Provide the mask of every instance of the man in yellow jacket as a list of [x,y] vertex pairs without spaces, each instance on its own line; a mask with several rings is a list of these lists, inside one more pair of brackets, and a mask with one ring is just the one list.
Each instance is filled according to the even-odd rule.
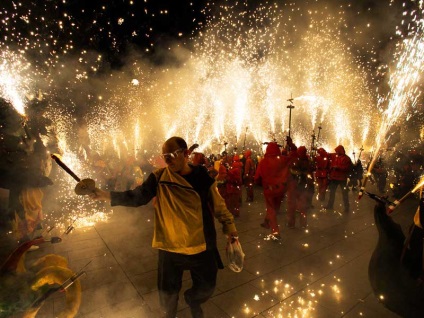
[[108,192],[96,188],[92,195],[94,199],[110,200],[112,206],[120,205],[127,206],[139,206],[147,204],[156,196],[154,233],[152,247],[159,249],[158,276],[158,284],[160,303],[167,317],[175,317],[177,312],[178,299],[182,284],[183,270],[189,270],[193,281],[193,286],[184,293],[185,300],[190,307],[193,317],[203,317],[203,313],[200,305],[208,300],[214,292],[218,268],[224,268],[217,247],[214,217],[223,225],[223,232],[227,235],[229,240],[239,239],[233,217],[226,207],[225,202],[219,194],[214,179],[209,176],[207,170],[202,166],[193,166],[188,163],[189,152],[186,142],[181,137],[172,137],[163,144],[162,151],[162,156],[167,164],[166,168],[159,169],[150,174],[146,181],[141,185],[132,190],[121,192]]

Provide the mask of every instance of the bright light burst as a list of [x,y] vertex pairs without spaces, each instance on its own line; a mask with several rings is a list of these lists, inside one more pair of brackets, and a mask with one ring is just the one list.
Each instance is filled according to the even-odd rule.
[[31,92],[32,78],[31,76],[30,63],[27,61],[20,55],[8,50],[2,50],[0,54],[0,96],[11,103],[11,104],[20,115],[25,116],[25,95]]
[[[343,37],[336,29],[345,22],[342,14],[334,15],[328,8],[303,16],[301,12],[293,12],[277,5],[259,6],[254,9],[247,8],[246,4],[230,5],[226,1],[219,13],[215,15],[201,31],[200,37],[194,38],[194,50],[181,70],[166,69],[163,74],[169,84],[163,90],[161,102],[167,113],[161,120],[163,127],[167,129],[176,124],[176,131],[183,131],[183,135],[194,136],[196,142],[202,144],[210,141],[210,132],[213,131],[214,139],[210,151],[220,152],[224,141],[230,142],[232,148],[236,148],[245,127],[249,127],[249,139],[256,145],[275,137],[282,144],[288,129],[287,99],[293,94],[294,99],[293,122],[294,140],[299,144],[310,144],[310,135],[320,122],[334,123],[334,127],[325,127],[328,133],[322,138],[334,144],[345,143],[349,147],[361,147],[362,139],[353,140],[352,136],[365,135],[360,127],[364,117],[368,118],[373,98],[364,68],[355,59],[343,41]],[[299,19],[301,16],[308,21],[309,29],[291,32],[293,25],[281,23],[288,19]],[[200,119],[204,127],[211,127],[199,133]],[[189,117],[194,119],[194,124],[186,124]],[[294,49],[286,47],[295,43]],[[343,113],[343,120],[338,114]]]
[[[397,60],[390,73],[389,86],[390,90],[386,97],[380,97],[378,106],[382,113],[382,117],[375,141],[374,155],[368,169],[367,176],[371,172],[379,156],[381,149],[390,138],[389,130],[402,119],[410,110],[415,108],[418,98],[421,93],[418,87],[419,80],[424,69],[424,22],[423,18],[418,17],[416,12],[411,12],[413,22],[410,23],[408,33],[405,39],[398,45]],[[418,13],[422,16],[423,12]],[[365,178],[364,187],[366,183]]]
[[[89,49],[76,50],[74,44],[81,29],[77,18],[57,4],[52,20],[12,2],[10,10],[0,12],[4,36],[0,43],[2,54],[0,81],[1,95],[12,103],[19,113],[24,114],[24,97],[36,81],[49,103],[48,116],[54,123],[64,156],[76,159],[73,167],[84,177],[89,177],[91,167],[84,161],[90,151],[109,161],[118,161],[147,154],[155,157],[163,140],[173,135],[181,135],[190,143],[199,143],[201,151],[208,153],[220,153],[226,141],[228,150],[240,149],[246,134],[247,147],[262,152],[262,142],[274,139],[283,144],[288,128],[288,99],[294,96],[291,133],[296,144],[309,146],[312,132],[317,132],[318,125],[322,125],[319,145],[331,151],[339,143],[344,145],[348,154],[364,145],[368,149],[373,143],[382,144],[387,132],[410,108],[416,104],[419,93],[417,87],[423,59],[422,22],[418,17],[410,17],[414,28],[399,47],[399,55],[390,79],[390,94],[378,102],[374,88],[375,74],[370,75],[370,62],[353,50],[358,46],[354,37],[365,33],[364,29],[357,28],[351,34],[347,14],[349,3],[336,6],[318,1],[306,4],[301,1],[284,4],[264,2],[254,5],[248,1],[228,1],[217,4],[210,2],[204,10],[208,23],[199,25],[191,38],[168,48],[173,62],[159,66],[148,63],[140,52],[128,57],[127,67],[108,73],[104,56]],[[98,21],[110,7],[104,6],[96,12],[90,29],[94,35],[87,40],[92,44],[101,39],[111,40],[109,44],[119,52],[119,40],[108,28],[114,26],[125,27],[131,18],[120,17],[105,26]],[[381,125],[374,106],[378,104],[384,116]],[[30,64],[22,56],[32,56],[34,72],[29,71]],[[88,141],[82,146],[81,129],[85,131]],[[27,35],[18,32],[18,26],[26,26]],[[369,140],[376,132],[376,127],[380,127],[376,141]],[[143,36],[149,37],[154,31],[148,27]],[[371,47],[366,56],[376,56]],[[81,156],[81,146],[86,154]],[[10,53],[13,46],[17,53]],[[133,31],[134,38],[140,32]]]
[[424,177],[423,175],[420,179],[420,180],[417,184],[411,191],[413,193],[414,193],[418,190],[424,186]]

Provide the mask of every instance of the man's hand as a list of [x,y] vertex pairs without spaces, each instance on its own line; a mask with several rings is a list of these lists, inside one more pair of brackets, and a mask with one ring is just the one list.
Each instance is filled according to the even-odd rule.
[[95,188],[90,196],[93,200],[99,200],[110,201],[111,199],[110,193],[109,191],[105,191],[97,188]]
[[237,232],[233,232],[228,235],[228,240],[231,244],[232,243],[237,240],[238,240],[239,236],[238,238],[238,234]]

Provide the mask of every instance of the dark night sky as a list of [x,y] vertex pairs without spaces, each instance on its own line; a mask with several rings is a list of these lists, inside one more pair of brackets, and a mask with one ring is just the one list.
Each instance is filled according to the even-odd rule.
[[[123,63],[123,57],[131,45],[141,49],[156,63],[162,62],[155,54],[158,47],[165,47],[170,41],[184,41],[201,29],[208,16],[212,15],[220,3],[231,4],[235,1],[222,1],[215,4],[204,0],[118,0],[114,1],[98,0],[48,0],[43,2],[37,1],[23,1],[22,3],[4,0],[0,10],[0,15],[3,25],[0,32],[3,44],[35,47],[34,52],[27,48],[27,53],[42,61],[43,57],[36,46],[30,43],[50,43],[50,52],[43,51],[47,54],[54,54],[64,49],[71,43],[76,51],[80,49],[95,50],[104,54],[113,67],[120,67]],[[364,19],[371,21],[374,25],[385,24],[382,28],[376,28],[370,36],[376,36],[374,45],[384,48],[385,44],[393,31],[394,24],[388,28],[386,24],[400,21],[397,17],[401,15],[402,1],[396,1],[388,8],[389,0],[375,0],[373,1],[350,1],[349,7],[350,12],[347,22],[347,28],[352,28]],[[275,2],[282,6],[297,2],[306,8],[316,6],[316,1],[284,1],[280,0]],[[319,1],[318,6],[323,6],[330,2],[336,9],[340,4],[347,5],[349,1],[333,0]],[[275,1],[247,1],[245,6],[247,10],[255,8],[260,3],[271,3]],[[390,17],[386,16],[389,11]]]
[[[121,59],[130,44],[144,50],[150,48],[148,55],[152,56],[157,45],[164,45],[169,41],[189,37],[194,29],[204,22],[205,16],[201,12],[205,5],[205,0],[190,1],[186,0],[151,0],[145,1],[135,0],[131,1],[127,0],[108,1],[102,0],[70,0],[66,1],[48,0],[43,2],[35,1],[24,1],[20,4],[12,1],[3,2],[0,11],[0,16],[3,20],[3,26],[7,24],[0,32],[5,43],[13,45],[19,43],[39,41],[51,43],[51,49],[59,51],[72,41],[74,48],[98,51],[105,54],[111,63],[118,66],[122,63]],[[58,42],[52,43],[49,37],[53,37]],[[36,35],[30,33],[35,31]],[[121,23],[119,19],[124,19]]]

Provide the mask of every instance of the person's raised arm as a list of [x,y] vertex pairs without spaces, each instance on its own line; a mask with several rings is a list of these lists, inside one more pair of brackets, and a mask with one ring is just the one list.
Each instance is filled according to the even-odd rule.
[[155,174],[151,173],[145,182],[144,182],[139,186],[132,190],[124,191],[120,192],[110,191],[106,191],[96,188],[91,196],[92,199],[97,200],[103,200],[110,201],[112,206],[124,206],[135,207],[139,206],[144,205],[151,201],[156,194],[157,184],[157,179]]

